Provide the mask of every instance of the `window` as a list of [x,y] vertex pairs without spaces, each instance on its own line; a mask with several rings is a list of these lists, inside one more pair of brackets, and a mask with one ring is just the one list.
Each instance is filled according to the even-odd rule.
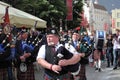
[[120,18],[120,13],[117,13],[117,18]]
[[117,22],[117,27],[120,27],[120,22]]

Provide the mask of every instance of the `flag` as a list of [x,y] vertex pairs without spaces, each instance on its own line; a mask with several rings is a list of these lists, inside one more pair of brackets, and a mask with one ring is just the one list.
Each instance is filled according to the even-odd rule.
[[3,17],[3,22],[4,20],[3,26],[10,25],[9,13],[8,12],[9,6],[7,6],[6,9],[5,15]]
[[[3,24],[2,22],[3,29],[5,33],[5,34],[9,34],[11,31],[10,23],[9,14],[9,10],[8,12],[9,6],[7,6],[6,9],[5,15],[1,18],[3,18]],[[10,37],[10,36],[9,35],[9,37]]]
[[68,21],[73,20],[73,0],[66,0],[67,11],[67,15],[66,18]]
[[106,23],[104,23],[104,30],[107,31],[108,29],[108,24]]

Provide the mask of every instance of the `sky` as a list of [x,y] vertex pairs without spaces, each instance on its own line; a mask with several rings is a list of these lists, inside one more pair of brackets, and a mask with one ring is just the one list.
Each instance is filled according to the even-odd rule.
[[119,9],[120,9],[120,0],[98,0],[98,4],[102,5],[107,9],[110,14],[111,12],[111,10],[116,8]]

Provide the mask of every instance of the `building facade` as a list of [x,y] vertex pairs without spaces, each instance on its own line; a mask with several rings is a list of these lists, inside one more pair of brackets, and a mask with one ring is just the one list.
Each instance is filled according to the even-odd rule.
[[120,9],[115,9],[113,10],[112,11],[112,33],[115,33],[117,28],[118,29],[120,30]]
[[[89,24],[89,29],[90,31],[99,30],[103,30],[107,32],[108,33],[112,32],[111,31],[111,17],[108,12],[106,8],[103,6],[97,3],[99,2],[96,0],[93,2],[93,0],[85,0],[85,2],[88,6],[89,10],[89,15],[88,13],[89,17],[86,17],[90,19],[88,19],[89,21],[88,20]],[[85,8],[84,10],[86,10]]]

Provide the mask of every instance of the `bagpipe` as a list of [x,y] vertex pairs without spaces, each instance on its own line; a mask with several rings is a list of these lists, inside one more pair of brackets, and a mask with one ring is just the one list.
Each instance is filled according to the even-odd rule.
[[80,51],[81,53],[85,53],[85,57],[89,57],[89,56],[92,52],[94,48],[94,43],[90,38],[89,36],[84,36],[79,43],[80,43]]
[[60,35],[60,43],[64,45],[66,43],[71,43],[71,39],[72,40],[70,36],[69,38],[68,34],[66,38],[62,35]]
[[[18,37],[22,31],[20,31],[20,33],[16,35],[16,32],[18,32],[15,26],[14,27],[10,26],[5,26],[3,29],[3,33],[1,34],[7,36],[3,39],[0,40],[3,40],[0,45],[1,51],[2,53],[2,51],[6,51],[6,48],[9,48],[10,50],[9,52],[7,49],[7,51],[9,54],[9,56],[7,56],[6,60],[14,60],[15,58],[15,52],[16,54],[15,49],[15,44]],[[2,38],[1,36],[0,38]],[[14,48],[13,46],[14,44]]]
[[94,49],[94,44],[93,40],[91,40],[89,36],[85,35],[81,40],[79,43],[79,52],[81,53],[85,53],[85,56],[81,58],[80,63],[83,64],[88,64],[88,57],[90,56]]
[[35,62],[36,60],[36,59],[38,52],[40,44],[42,40],[42,38],[39,38],[39,35],[41,34],[36,34],[38,35],[32,35],[28,37],[24,44],[22,44],[22,50],[23,48],[22,52],[23,50],[23,54],[26,53],[30,53],[32,55],[26,59],[26,62]]
[[34,51],[35,47],[37,47],[39,42],[42,41],[38,39],[38,34],[37,37],[33,36],[35,37],[31,36],[30,37],[30,38],[25,41],[22,41],[22,47],[23,55],[25,53],[29,53],[32,55],[30,56],[23,61],[20,62],[20,71],[22,72],[26,72],[27,70],[27,65],[28,63],[32,63],[36,61],[36,57]]
[[[85,53],[85,57],[82,57],[80,61],[81,64],[87,64],[88,62],[88,58],[93,51],[94,49],[94,42],[91,38],[90,40],[90,37],[86,35],[84,36],[83,36],[81,40],[79,40],[76,47],[74,48],[80,53]],[[69,39],[68,44],[68,50],[70,47],[71,44],[72,46],[72,39]]]
[[26,52],[30,52],[30,54],[33,50],[34,52],[35,47],[38,47],[40,42],[42,41],[42,37],[40,40],[39,37],[40,34],[36,34],[38,35],[30,35],[27,39],[25,44],[23,44],[23,50]]
[[[54,64],[58,64],[59,60],[64,59],[69,59],[73,57],[73,54],[67,50],[64,46],[60,46],[57,50],[56,55],[55,53],[56,59],[53,61],[55,61]],[[59,72],[59,74],[64,74],[70,72],[77,72],[79,68],[79,63],[77,63],[73,65],[64,66],[62,67],[62,71]]]
[[6,59],[10,56],[11,52],[9,52],[10,48],[10,44],[9,40],[10,34],[11,33],[7,34],[2,33],[1,35],[0,33],[0,39],[1,37],[0,43],[1,41],[0,46],[0,59],[3,60],[8,60]]
[[30,53],[34,50],[34,46],[31,44],[24,43],[22,46],[22,48],[25,54],[26,53]]
[[[86,53],[85,54],[86,59],[92,52],[94,48],[94,44],[93,40],[91,40],[89,36],[85,36],[80,40],[78,40],[78,42],[75,48],[78,52],[82,53]],[[68,44],[68,50],[71,44],[72,46],[72,39],[69,39]]]

